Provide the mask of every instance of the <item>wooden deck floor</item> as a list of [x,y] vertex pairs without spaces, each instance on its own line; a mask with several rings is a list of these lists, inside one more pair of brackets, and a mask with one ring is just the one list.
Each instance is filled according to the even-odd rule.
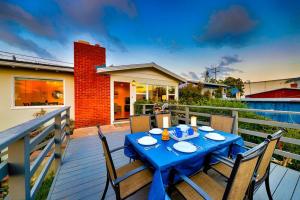
[[[105,165],[99,138],[95,135],[85,137],[71,140],[65,154],[63,160],[63,164],[59,170],[58,174],[55,178],[51,189],[48,198],[52,200],[65,199],[75,200],[78,199],[100,199],[100,197],[104,188],[106,177],[105,178],[106,172]],[[273,196],[274,199],[293,199],[295,200],[300,198],[300,173],[296,171],[273,164],[271,168],[271,178],[270,183]],[[107,135],[107,138],[110,148],[122,146],[124,142],[124,132],[120,132]],[[116,167],[121,166],[128,163],[128,158],[124,156],[122,149],[121,151],[113,154],[113,157]],[[140,200],[147,199],[147,194],[149,190],[149,186],[148,186],[128,199],[135,200]],[[254,199],[261,200],[267,199],[264,184],[256,193]],[[115,199],[113,189],[110,187],[106,196],[106,199]]]

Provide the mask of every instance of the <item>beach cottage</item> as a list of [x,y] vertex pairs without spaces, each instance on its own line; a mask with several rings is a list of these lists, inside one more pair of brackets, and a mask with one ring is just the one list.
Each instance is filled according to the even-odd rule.
[[5,58],[0,59],[0,89],[1,93],[0,102],[0,131],[31,119],[42,110],[48,112],[63,106],[71,106],[71,118],[75,120],[75,127],[80,127],[93,126],[99,124],[109,124],[126,122],[130,115],[134,113],[134,102],[137,100],[150,100],[157,101],[174,100],[178,98],[178,84],[185,81],[183,78],[164,68],[154,63],[137,64],[116,66],[106,66],[106,49],[98,45],[92,45],[84,41],[74,42],[74,65],[70,66],[66,66],[60,63],[36,61],[22,59],[17,56],[12,56],[11,59]]

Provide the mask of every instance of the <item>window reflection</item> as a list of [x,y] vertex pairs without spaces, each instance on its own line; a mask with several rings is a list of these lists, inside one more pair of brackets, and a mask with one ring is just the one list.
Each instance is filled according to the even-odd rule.
[[149,85],[148,88],[149,96],[149,100],[156,101],[165,101],[166,99],[166,86],[161,86]]
[[38,106],[45,105],[49,106],[54,105],[62,105],[64,104],[64,100],[63,81],[61,80],[42,79],[22,78],[15,78],[14,83],[15,81],[15,95],[14,93],[15,101],[15,106]]

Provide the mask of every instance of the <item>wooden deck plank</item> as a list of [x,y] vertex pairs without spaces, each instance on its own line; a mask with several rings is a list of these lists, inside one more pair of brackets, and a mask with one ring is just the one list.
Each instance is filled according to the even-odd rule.
[[292,200],[298,200],[300,196],[300,177],[299,175],[298,181],[293,193]]
[[292,197],[293,193],[299,177],[299,172],[289,169],[288,169],[279,185],[277,187],[273,195],[273,198],[274,200],[289,199]]
[[[106,167],[101,144],[98,136],[89,136],[71,140],[64,156],[63,163],[58,172],[58,176],[55,178],[55,182],[48,198],[49,200],[60,199],[70,199],[74,200],[81,199],[100,199],[101,196],[104,189],[106,178]],[[274,194],[274,199],[278,199],[282,197],[293,197],[294,199],[298,199],[300,194],[300,187],[299,172],[293,171],[275,164],[272,164],[270,170],[271,173],[270,178],[271,189]],[[107,135],[107,140],[111,149],[124,145],[124,137],[125,133],[120,132]],[[115,166],[118,167],[128,163],[128,159],[124,154],[124,150],[114,152],[112,156]],[[129,198],[129,200],[140,200],[147,199],[148,196],[149,186]],[[264,183],[255,194],[254,199],[262,200],[267,199]],[[115,195],[111,186],[110,186],[106,196],[106,200],[115,200]],[[286,191],[285,185],[289,187]],[[285,194],[287,190],[289,194]]]

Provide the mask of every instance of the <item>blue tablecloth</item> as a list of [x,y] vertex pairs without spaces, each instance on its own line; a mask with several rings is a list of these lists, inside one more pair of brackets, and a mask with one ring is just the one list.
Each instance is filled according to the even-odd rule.
[[[137,143],[137,139],[138,139],[148,134],[142,132],[140,133],[130,134],[126,135],[125,140],[125,145],[126,147],[124,151],[125,155],[131,158],[136,159],[140,159],[148,163],[153,166],[155,170],[148,198],[150,200],[162,200],[169,199],[165,191],[166,186],[167,188],[170,170],[174,168],[182,173],[186,175],[190,175],[201,169],[203,167],[205,156],[212,152],[217,151],[223,155],[227,155],[229,149],[228,147],[233,144],[245,145],[241,137],[237,135],[223,132],[221,131],[214,131],[226,137],[226,140],[222,141],[215,141],[203,138],[206,132],[199,132],[200,136],[199,137],[188,140],[197,146],[201,147],[195,152],[190,154],[178,152],[179,156],[176,156],[174,153],[167,150],[166,147],[169,146],[173,148],[173,144],[176,142],[173,138],[168,141],[161,141],[161,135],[153,135],[153,137],[157,139],[160,146],[149,150],[145,150],[144,146]],[[231,148],[232,154],[236,154],[243,150],[239,148],[235,147],[236,148]]]

